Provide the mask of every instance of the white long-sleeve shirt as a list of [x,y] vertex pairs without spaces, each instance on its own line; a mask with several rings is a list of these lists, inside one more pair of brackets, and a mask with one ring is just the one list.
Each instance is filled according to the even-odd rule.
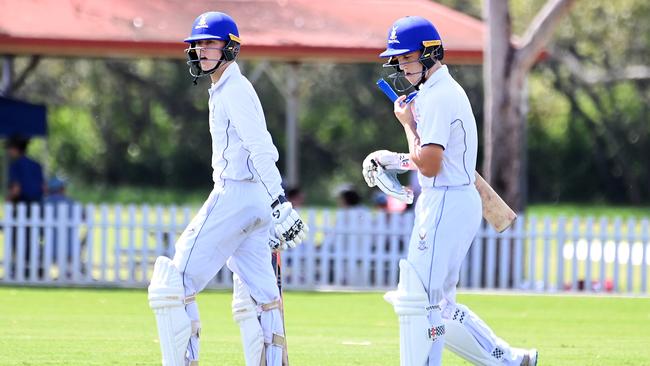
[[267,128],[262,107],[258,97],[252,85],[242,74],[237,64],[233,62],[226,69],[217,83],[213,84],[209,90],[209,123],[212,140],[212,156],[213,178],[215,185],[220,185],[226,180],[248,181],[261,182],[265,187],[271,200],[284,193],[281,184],[281,176],[276,166],[279,155]]

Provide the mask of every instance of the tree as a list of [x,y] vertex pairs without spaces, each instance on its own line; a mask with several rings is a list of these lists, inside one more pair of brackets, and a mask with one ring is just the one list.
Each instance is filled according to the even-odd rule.
[[543,48],[548,42],[559,20],[568,13],[575,0],[549,0],[535,17],[520,42],[512,43],[512,31],[509,2],[505,0],[484,0],[484,15],[487,25],[487,36],[485,52],[484,78],[485,98],[483,175],[513,208],[521,211],[524,207],[523,179],[525,172],[525,151],[522,143],[525,139],[525,121],[526,83],[527,75]]

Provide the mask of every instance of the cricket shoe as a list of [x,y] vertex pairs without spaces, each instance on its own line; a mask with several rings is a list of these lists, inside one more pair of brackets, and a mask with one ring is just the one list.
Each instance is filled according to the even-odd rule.
[[522,362],[521,360],[520,366],[537,366],[538,352],[536,349],[530,349],[523,357]]

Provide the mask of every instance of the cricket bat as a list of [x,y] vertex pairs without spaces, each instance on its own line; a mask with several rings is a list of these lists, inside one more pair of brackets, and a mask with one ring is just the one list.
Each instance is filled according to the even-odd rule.
[[282,279],[281,262],[281,258],[280,251],[273,251],[271,260],[274,271],[276,276],[277,284],[281,298],[280,305],[281,303],[280,310],[282,317],[285,336],[283,349],[282,366],[289,366],[287,347],[287,341],[285,321],[283,292],[282,291]]
[[[484,218],[496,231],[500,232],[504,231],[513,224],[517,217],[516,213],[512,210],[485,180],[475,171],[475,185],[481,197],[483,210],[482,214]],[[376,84],[393,103],[399,97],[385,80],[379,79]],[[413,92],[405,101],[407,104],[414,96]]]
[[478,172],[475,172],[475,185],[478,191],[482,201],[483,212],[482,213],[486,221],[498,232],[502,232],[504,231],[513,224],[517,217],[516,213],[512,210],[494,190],[482,177]]

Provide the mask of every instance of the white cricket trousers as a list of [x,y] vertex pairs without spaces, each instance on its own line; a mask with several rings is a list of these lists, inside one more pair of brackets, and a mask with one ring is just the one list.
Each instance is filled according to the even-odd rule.
[[[482,201],[474,185],[468,186],[440,188],[425,188],[418,199],[415,210],[415,221],[408,252],[408,261],[412,263],[422,282],[429,298],[429,322],[432,329],[444,329],[443,318],[448,319],[459,320],[485,351],[493,356],[496,363],[507,366],[520,364],[522,357],[521,350],[510,347],[506,342],[496,336],[489,327],[474,313],[464,305],[456,303],[456,287],[459,280],[460,267],[480,226],[482,215]],[[437,366],[442,364],[442,354],[445,338],[443,333],[432,345],[429,353],[428,366]]]
[[[280,296],[271,262],[271,251],[268,245],[271,221],[271,199],[262,183],[226,180],[222,186],[216,186],[200,210],[187,227],[176,243],[173,263],[181,273],[186,297],[199,293],[226,263],[229,269],[238,276],[250,291],[251,297],[258,303],[269,303]],[[193,334],[188,347],[189,361],[198,360],[198,334]],[[195,301],[186,305],[186,310],[193,323],[199,323],[199,311]]]

